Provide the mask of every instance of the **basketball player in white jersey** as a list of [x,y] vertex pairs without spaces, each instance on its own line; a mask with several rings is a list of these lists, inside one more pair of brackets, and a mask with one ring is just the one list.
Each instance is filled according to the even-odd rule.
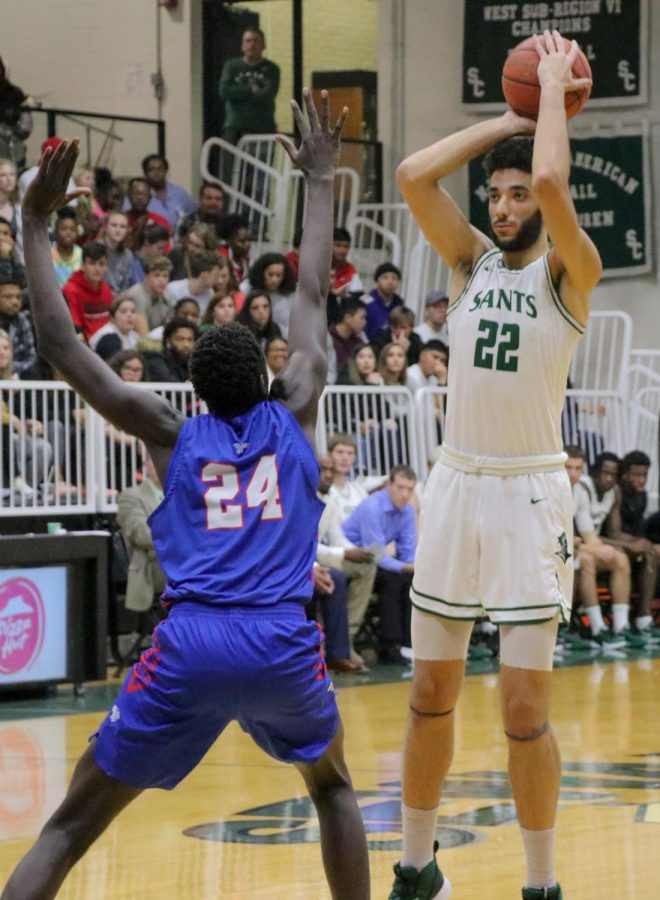
[[[485,612],[501,631],[501,707],[509,754],[509,770],[527,861],[523,900],[562,900],[554,869],[554,829],[560,781],[560,757],[548,720],[551,670],[559,617],[571,602],[572,505],[560,433],[560,418],[570,360],[588,319],[589,295],[601,276],[601,262],[593,243],[579,227],[569,188],[570,156],[563,94],[590,83],[571,76],[578,45],[566,52],[559,32],[546,33],[536,40],[541,95],[538,122],[523,119],[510,112],[458,132],[407,158],[398,168],[398,185],[427,239],[452,270],[448,318],[450,346],[447,419],[442,454],[429,479],[424,496],[421,532],[412,587],[414,672],[404,753],[402,796],[403,854],[390,898],[448,899],[452,889],[434,860],[434,837],[442,784],[452,760],[454,719],[473,620]],[[488,195],[492,240],[473,227],[438,181],[484,153],[489,182]]]

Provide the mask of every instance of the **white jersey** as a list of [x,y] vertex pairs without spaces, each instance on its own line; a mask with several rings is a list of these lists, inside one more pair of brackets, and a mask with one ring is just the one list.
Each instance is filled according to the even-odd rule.
[[560,422],[571,358],[584,328],[564,306],[551,280],[546,254],[519,271],[505,268],[500,250],[491,248],[480,257],[464,290],[448,311],[450,346],[447,413],[444,445],[458,457],[499,459],[557,457],[563,450]]

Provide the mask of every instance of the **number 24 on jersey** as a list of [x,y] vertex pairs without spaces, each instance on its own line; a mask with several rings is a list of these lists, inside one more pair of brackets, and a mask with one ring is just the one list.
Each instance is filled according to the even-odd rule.
[[[209,462],[202,469],[201,481],[210,484],[204,495],[207,514],[207,530],[230,529],[241,529],[244,524],[244,510],[261,507],[261,521],[281,520],[283,516],[275,454],[261,456],[249,480],[243,496],[239,497],[242,492],[241,476],[235,466],[227,463]],[[243,477],[247,477],[247,473],[243,473]]]

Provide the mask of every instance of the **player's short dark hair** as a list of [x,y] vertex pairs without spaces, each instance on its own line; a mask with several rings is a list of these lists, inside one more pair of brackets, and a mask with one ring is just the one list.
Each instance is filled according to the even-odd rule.
[[155,222],[148,222],[141,231],[141,246],[145,244],[153,245],[163,241],[169,242],[170,238],[169,230],[162,224]]
[[65,206],[57,211],[56,215],[57,223],[63,220],[72,220],[76,221],[76,211],[70,206]]
[[431,351],[435,351],[443,353],[447,355],[449,354],[449,349],[447,345],[443,342],[439,340],[435,339],[431,339],[424,344],[421,348],[420,352],[427,350]]
[[2,224],[6,225],[11,229],[12,227],[11,222],[4,217],[0,216],[0,224]]
[[261,39],[265,46],[266,39],[264,31],[258,27],[254,26],[255,27],[247,27],[243,30],[242,35],[244,35],[247,33],[254,33],[258,35]]
[[585,452],[581,446],[577,445],[565,445],[564,450],[567,455],[569,459],[580,459],[584,460],[586,456]]
[[128,185],[128,191],[130,191],[133,186],[138,182],[146,184],[150,188],[148,180],[143,176],[137,176],[133,177],[129,180]]
[[290,266],[286,259],[282,254],[270,252],[263,254],[257,258],[250,268],[248,274],[248,279],[252,289],[268,290],[265,283],[265,271],[272,265],[283,265],[284,273],[282,282],[277,290],[278,293],[289,294],[295,290],[296,285],[296,281]]
[[250,229],[250,225],[248,220],[245,216],[238,214],[230,214],[223,218],[221,234],[219,235],[224,241],[229,241],[242,229]]
[[175,316],[166,322],[163,328],[162,339],[162,343],[164,347],[167,346],[170,337],[177,331],[181,329],[188,329],[192,331],[195,341],[197,338],[199,333],[195,324],[185,317],[179,316]]
[[621,463],[619,457],[613,453],[608,451],[604,451],[599,454],[594,461],[592,470],[593,474],[599,473],[602,469],[604,463],[609,462],[614,462],[617,466],[617,474],[618,476]]
[[333,229],[333,241],[336,242],[338,241],[352,243],[352,238],[350,232],[346,228],[338,226]]
[[360,310],[366,309],[366,305],[362,300],[355,296],[349,295],[343,300],[342,300],[339,312],[341,322],[348,316],[351,316]]
[[626,454],[621,461],[620,466],[620,474],[623,475],[633,466],[642,466],[650,468],[651,464],[651,460],[647,454],[640,450],[633,450]]
[[373,278],[376,281],[382,276],[389,273],[393,273],[401,280],[401,270],[391,262],[384,262],[377,266],[374,272]]
[[213,189],[219,191],[224,196],[225,192],[221,184],[214,182],[210,182],[206,181],[208,182],[203,182],[199,190],[199,197],[201,198],[203,194],[206,189]]
[[12,286],[21,288],[22,286],[21,281],[16,275],[14,271],[6,271],[0,275],[0,288],[4,286]]
[[219,267],[218,256],[216,252],[212,251],[203,251],[202,253],[196,254],[190,254],[188,261],[188,265],[190,277],[197,278],[202,274]]
[[506,169],[516,169],[530,174],[532,170],[533,137],[523,135],[510,138],[498,143],[484,156],[483,167],[489,179],[495,171]]
[[174,307],[174,317],[177,317],[179,313],[181,308],[186,304],[192,303],[197,307],[198,311],[202,311],[199,302],[195,298],[188,296],[179,299],[176,303]]
[[197,396],[206,403],[211,413],[223,419],[243,414],[261,401],[265,400],[267,379],[265,360],[259,344],[248,328],[235,321],[206,330],[195,344],[189,366],[191,380]]
[[96,262],[102,259],[107,259],[107,248],[102,242],[95,242],[93,243],[84,245],[82,248],[82,261],[89,260]]
[[394,483],[395,477],[399,476],[409,480],[417,481],[417,477],[415,472],[410,466],[403,464],[393,465],[390,470],[389,475],[389,481]]
[[141,164],[142,169],[146,176],[146,174],[149,163],[155,160],[160,160],[164,165],[167,172],[169,169],[169,164],[167,159],[162,155],[158,153],[151,153],[144,157]]

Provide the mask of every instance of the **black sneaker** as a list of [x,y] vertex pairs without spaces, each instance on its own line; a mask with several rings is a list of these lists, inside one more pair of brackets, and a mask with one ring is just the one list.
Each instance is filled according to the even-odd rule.
[[562,900],[563,897],[560,885],[558,884],[551,887],[539,888],[523,888],[522,895],[522,900]]
[[[451,887],[449,881],[444,877],[434,858],[431,862],[420,871],[411,866],[403,866],[399,863],[394,865],[395,880],[388,900],[447,900],[451,895]],[[438,848],[437,840],[434,844],[434,855]]]

